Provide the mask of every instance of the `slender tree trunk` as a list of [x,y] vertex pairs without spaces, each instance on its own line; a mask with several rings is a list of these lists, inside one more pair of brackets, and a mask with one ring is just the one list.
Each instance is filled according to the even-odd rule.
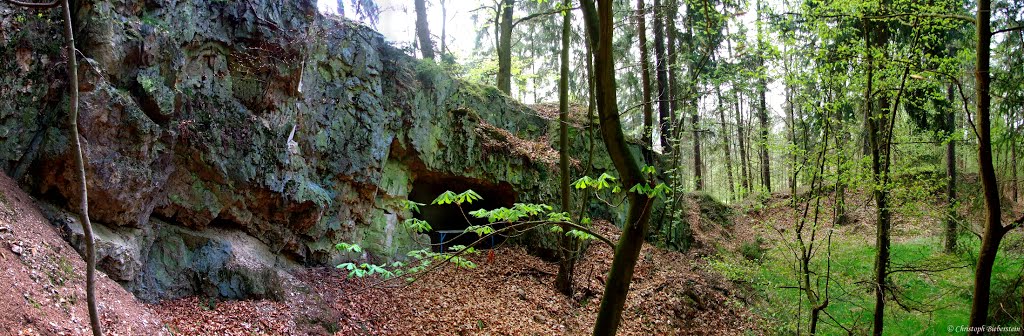
[[415,0],[416,22],[416,30],[420,44],[421,52],[424,59],[434,59],[433,43],[431,40],[427,18],[425,0]]
[[646,28],[646,17],[645,0],[637,0],[637,10],[636,19],[638,40],[641,56],[641,79],[643,102],[643,135],[644,143],[643,147],[645,161],[650,165],[655,165],[653,151],[654,144],[653,106],[651,89],[650,66],[650,52],[647,45]]
[[[866,24],[865,44],[867,48],[867,81],[865,93],[865,112],[874,186],[873,194],[877,210],[875,277],[875,306],[873,318],[873,335],[882,335],[884,324],[885,294],[887,290],[887,277],[890,251],[891,210],[888,206],[888,195],[889,169],[891,158],[889,135],[892,131],[890,120],[895,117],[894,113],[895,107],[891,106],[887,98],[875,98],[873,77],[876,66],[874,54],[875,50],[884,51],[889,37],[888,29],[886,23],[867,19]],[[902,92],[897,94],[897,102]]]
[[89,216],[88,192],[85,167],[78,126],[79,85],[77,72],[78,68],[70,6],[68,0],[63,0],[63,9],[66,46],[66,56],[68,60],[67,69],[69,77],[69,121],[72,133],[72,148],[79,180],[80,199],[79,203],[80,211],[80,218],[85,236],[87,273],[86,278],[86,285],[87,303],[93,336],[102,336],[102,326],[99,319],[95,289],[96,266],[94,240],[91,220]]
[[[691,117],[692,142],[693,154],[694,188],[698,191],[703,191],[705,186],[704,177],[703,161],[701,147],[701,137],[699,107],[700,105],[696,100],[696,95],[690,95],[692,100],[687,108]],[[686,31],[686,39],[689,53],[692,54],[696,52],[696,47],[693,35],[693,25],[692,21],[694,16],[692,6],[687,6]],[[698,70],[691,60],[688,68],[689,78],[692,79],[697,78],[694,75]],[[695,82],[689,85],[700,85]]]
[[695,190],[702,191],[705,189],[705,185],[703,167],[703,161],[701,147],[701,132],[699,128],[700,120],[699,110],[696,105],[689,107],[691,114],[691,125],[693,129],[693,134],[692,141],[693,139],[694,174]]
[[[595,10],[594,0],[583,0],[582,5],[588,33],[597,44],[594,50],[598,110],[603,138],[608,152],[624,186],[631,187],[638,184],[646,183],[637,161],[626,145],[620,122],[616,98],[615,71],[612,55],[613,20],[611,0],[602,0],[600,6]],[[636,193],[629,193],[628,199],[629,207],[627,215],[607,280],[603,297],[594,329],[594,335],[614,335],[617,330],[640,250],[643,244],[648,224],[650,199],[640,196]]]
[[[789,139],[791,146],[789,155],[790,159],[789,166],[790,170],[788,182],[791,195],[795,198],[796,194],[798,158],[795,150],[797,145],[796,132],[796,125],[794,109],[793,92],[792,86],[788,77],[790,72],[789,65],[793,58],[787,53],[787,61],[783,62],[784,76],[786,78],[785,89],[785,102],[789,127]],[[786,53],[785,49],[782,53]]]
[[727,177],[727,181],[729,190],[729,199],[731,200],[735,198],[735,187],[733,175],[733,166],[731,152],[730,133],[726,123],[725,113],[726,107],[722,100],[721,90],[720,86],[716,86],[716,98],[718,103],[719,119],[721,126],[721,131],[723,142],[723,148],[725,156]]
[[[1011,160],[1013,185],[1013,198],[1015,202],[1019,200],[1019,185],[1018,172],[1019,168],[1017,158],[1017,146],[1019,140],[1014,140],[1016,141],[1011,141]],[[1015,133],[1012,138],[1016,139],[1019,137]]]
[[[884,185],[883,174],[888,172],[883,171],[881,150],[882,142],[879,126],[885,123],[881,121],[869,121],[869,137],[872,160],[872,169],[874,177],[875,186],[873,194],[877,211],[876,221],[877,225],[876,238],[876,248],[878,249],[875,262],[875,303],[873,335],[882,335],[884,317],[885,293],[887,286],[887,268],[889,260],[890,237],[890,211],[888,205],[888,191]],[[868,91],[871,92],[871,82],[869,78]],[[883,113],[888,113],[884,108],[878,108]],[[871,77],[872,71],[869,67],[868,73]]]
[[500,10],[501,15],[498,29],[499,33],[497,50],[498,54],[498,64],[497,85],[499,90],[507,94],[511,94],[511,39],[513,24],[513,15],[515,0],[503,0]]
[[446,4],[447,0],[439,0],[442,11],[442,25],[441,32],[440,51],[443,55],[448,52],[447,48],[446,35],[446,28],[448,19],[447,18],[447,8]]
[[771,186],[770,161],[768,150],[768,137],[769,133],[768,129],[768,115],[766,107],[766,93],[765,91],[766,83],[762,82],[759,86],[759,95],[760,99],[758,115],[759,123],[759,158],[761,183],[765,192],[770,193],[772,190]]
[[[955,205],[956,197],[956,170],[955,141],[948,139],[945,147],[946,156],[945,160],[946,167],[947,189],[947,209],[945,219],[945,253],[954,253],[957,243],[957,237],[958,233],[956,219],[956,209]],[[954,130],[955,112],[955,108],[950,108],[946,111],[945,120],[946,118],[947,136],[951,137]],[[952,83],[947,86],[947,99],[952,103],[954,98],[953,93],[953,85]]]
[[[680,96],[678,82],[679,72],[674,70],[677,65],[678,54],[677,47],[678,42],[675,23],[678,12],[678,7],[677,0],[665,0],[666,12],[665,22],[667,42],[667,63],[668,84],[669,116],[660,115],[660,121],[662,134],[667,134],[669,147],[677,147],[680,140],[678,133],[682,130],[677,124],[677,114]],[[673,148],[669,148],[666,152],[671,152]],[[664,143],[665,138],[664,135],[662,138]]]
[[[560,59],[559,98],[559,134],[561,202],[561,209],[565,212],[570,212],[570,191],[568,141],[568,123],[569,105],[568,88],[569,66],[569,38],[571,31],[571,11],[567,11],[563,18]],[[561,256],[559,266],[559,271],[556,277],[556,289],[567,296],[572,296],[572,278],[575,260],[572,238],[566,234],[570,228],[564,224],[560,236],[560,248]]]
[[736,95],[737,101],[735,106],[736,110],[735,118],[737,125],[737,135],[739,147],[741,174],[741,181],[742,191],[738,198],[742,198],[746,193],[750,191],[751,186],[750,177],[750,162],[747,147],[747,143],[745,135],[746,129],[742,116],[742,97],[737,91]]
[[991,34],[990,28],[991,0],[979,0],[976,25],[977,29],[976,64],[975,70],[976,84],[976,119],[978,142],[979,172],[985,201],[986,211],[985,227],[976,270],[974,292],[970,319],[971,335],[981,335],[988,318],[992,270],[1002,238],[1008,230],[1001,222],[1001,208],[999,192],[992,157],[990,115],[990,75],[989,71]]
[[[847,188],[848,179],[846,176],[847,168],[840,162],[837,166],[836,197],[836,225],[839,226],[845,225],[848,221],[848,217],[846,209],[845,196],[845,192]],[[841,127],[837,137],[836,155],[842,161],[846,161],[848,153],[846,147],[850,140],[850,134]]]
[[[531,83],[533,102],[535,104],[539,104],[540,102],[538,90],[539,84],[538,86],[539,77],[531,78]],[[530,37],[530,51],[531,59],[535,59],[538,58],[538,54],[536,44],[537,39]],[[531,73],[536,74],[536,62],[530,62],[530,69]],[[536,35],[535,27],[531,24],[531,35],[534,36]]]
[[501,50],[501,30],[500,28],[502,17],[503,0],[495,0],[494,15],[493,20],[495,29],[494,30],[494,40],[495,52],[498,53],[499,61],[501,56],[499,51]]
[[756,128],[754,125],[754,110],[752,105],[744,117],[745,127],[745,131],[744,135],[747,146],[747,160],[749,165],[747,170],[749,174],[748,179],[750,182],[750,187],[752,191],[754,188],[755,175],[760,176],[759,172],[755,172],[755,170],[753,158],[755,154],[753,134]]
[[661,143],[664,153],[672,153],[669,125],[670,103],[668,77],[668,63],[666,58],[665,41],[665,31],[664,27],[665,7],[662,6],[661,0],[654,0],[654,5],[653,9],[654,17],[654,26],[653,26],[655,41],[654,41],[657,72],[658,94],[658,106],[660,123]]
[[[759,132],[759,138],[760,146],[759,157],[760,161],[762,186],[767,193],[771,193],[772,189],[771,186],[770,163],[768,148],[768,140],[769,130],[768,113],[766,105],[767,73],[765,68],[764,51],[764,40],[761,29],[762,23],[757,23],[757,32],[758,38],[757,43],[758,53],[757,57],[759,69],[758,91],[759,97],[759,102],[758,117],[760,125]],[[760,21],[762,9],[761,1],[757,1],[757,14]]]

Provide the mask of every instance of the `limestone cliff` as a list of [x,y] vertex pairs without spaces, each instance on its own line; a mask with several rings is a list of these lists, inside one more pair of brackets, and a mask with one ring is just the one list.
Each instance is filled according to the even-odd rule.
[[[400,222],[412,215],[399,206],[419,186],[425,189],[473,188],[500,201],[548,201],[557,196],[557,158],[548,135],[556,124],[490,87],[456,80],[432,63],[420,62],[388,44],[379,34],[357,23],[317,14],[315,1],[151,0],[143,1],[99,0],[75,2],[76,45],[84,57],[79,71],[82,81],[81,125],[93,220],[100,224],[100,268],[145,300],[199,293],[228,297],[273,296],[279,268],[300,264],[326,264],[340,261],[331,246],[340,241],[361,243],[374,261],[402,256],[420,237],[403,229]],[[65,228],[74,243],[77,223],[59,208],[75,200],[73,162],[70,155],[65,122],[67,85],[56,13],[15,8],[0,1],[0,166],[41,199],[52,203],[51,220]],[[585,153],[586,138],[574,129],[574,153]],[[611,165],[599,154],[598,172]]]

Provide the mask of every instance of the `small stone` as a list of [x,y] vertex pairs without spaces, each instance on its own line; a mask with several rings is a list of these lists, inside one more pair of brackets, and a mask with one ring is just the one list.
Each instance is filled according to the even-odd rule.
[[11,247],[11,251],[16,255],[21,255],[23,251],[22,247],[18,245],[12,245]]

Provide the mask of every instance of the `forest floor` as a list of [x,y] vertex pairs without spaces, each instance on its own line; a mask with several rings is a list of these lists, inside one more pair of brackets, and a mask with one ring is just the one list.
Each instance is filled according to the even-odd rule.
[[[576,294],[569,298],[552,289],[558,264],[544,261],[515,246],[499,247],[490,261],[487,251],[470,258],[479,266],[473,269],[441,268],[408,285],[399,281],[383,283],[376,279],[348,279],[344,272],[334,269],[309,269],[297,275],[293,290],[285,302],[239,301],[212,303],[192,298],[170,301],[154,306],[172,332],[183,334],[230,334],[247,335],[252,333],[370,335],[576,335],[591,333],[602,293],[604,277],[612,259],[612,250],[604,244],[593,244],[578,267],[575,279]],[[730,282],[720,275],[707,272],[702,260],[690,255],[668,251],[647,245],[643,249],[628,298],[619,335],[727,335],[758,334],[759,320],[745,309],[748,299]],[[597,222],[597,228],[606,236],[617,239],[618,229],[606,222]]]
[[[801,276],[797,267],[801,246],[797,235],[802,235],[805,247],[814,246],[810,266],[812,287],[819,299],[828,298],[829,303],[819,321],[818,331],[823,334],[870,334],[874,304],[873,269],[876,252],[875,224],[876,210],[867,192],[857,191],[847,194],[847,221],[835,226],[834,197],[827,195],[819,203],[805,200],[792,204],[789,195],[777,194],[763,203],[745,205],[747,215],[736,218],[737,236],[744,237],[735,253],[720,253],[706,258],[716,272],[751,290],[756,303],[747,307],[765,322],[761,326],[766,333],[791,334],[808,332],[810,306],[806,292],[797,290]],[[893,208],[890,271],[885,320],[885,334],[904,335],[923,335],[946,334],[950,328],[967,325],[970,309],[981,226],[983,206],[978,193],[962,192],[957,209],[961,232],[955,252],[946,254],[943,249],[945,230],[943,222],[946,206],[938,195],[896,195]],[[1021,327],[1021,312],[1024,307],[1024,229],[1011,231],[1004,239],[993,272],[991,325]],[[1018,218],[1024,209],[1024,204],[1007,201],[1003,220]],[[797,233],[803,219],[803,233]]]
[[[469,257],[478,267],[471,269],[444,267],[409,284],[400,279],[384,282],[376,278],[349,279],[344,271],[329,267],[296,271],[283,300],[218,301],[191,297],[146,306],[100,272],[98,287],[104,324],[111,335],[589,335],[600,303],[604,280],[612,259],[612,248],[593,242],[576,269],[574,296],[564,296],[552,289],[558,264],[531,255],[522,247],[507,245]],[[715,211],[732,214],[718,225],[696,206],[690,214],[697,243],[688,254],[644,245],[619,330],[622,335],[725,335],[790,334],[806,328],[807,302],[800,292],[788,289],[795,285],[795,229],[804,217],[809,228],[817,227],[814,282],[831,285],[831,301],[819,329],[825,334],[868,333],[871,293],[869,285],[874,249],[874,209],[865,193],[850,192],[847,224],[832,227],[832,199],[824,197],[815,226],[813,206],[805,217],[803,203],[794,209],[787,195],[776,194],[762,202],[744,202]],[[0,177],[0,282],[7,286],[0,294],[0,335],[86,335],[88,322],[83,295],[84,262],[37,210],[31,199],[5,177]],[[891,308],[887,310],[886,330],[898,334],[933,334],[966,323],[977,247],[972,234],[961,235],[961,250],[952,254],[941,253],[941,205],[918,200],[896,203],[893,229],[893,288]],[[1007,313],[993,315],[1012,325],[1024,302],[1020,283],[1024,269],[1024,232],[1018,230],[1007,236],[995,270],[993,299]],[[978,204],[968,196],[962,201],[961,216],[966,227],[978,230]],[[615,241],[620,230],[606,221],[596,221],[595,230]],[[1017,203],[1010,212],[1019,214],[1024,207]],[[820,279],[821,274],[832,274],[829,280]]]

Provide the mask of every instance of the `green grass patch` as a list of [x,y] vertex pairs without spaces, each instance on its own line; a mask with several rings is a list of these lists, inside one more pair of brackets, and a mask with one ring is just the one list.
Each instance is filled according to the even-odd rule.
[[[887,299],[884,333],[895,335],[923,335],[946,334],[949,326],[964,326],[968,324],[972,296],[974,271],[979,243],[975,237],[963,236],[961,253],[951,255],[943,253],[940,238],[919,238],[892,244],[890,283],[894,294]],[[874,304],[874,293],[872,283],[876,250],[869,237],[832,237],[831,263],[826,262],[827,251],[824,240],[816,242],[817,250],[810,267],[812,287],[823,297],[828,283],[829,306],[818,322],[818,333],[823,335],[870,334]],[[708,267],[733,281],[750,285],[761,299],[750,309],[765,319],[769,333],[785,335],[808,332],[811,308],[804,292],[799,289],[799,270],[794,251],[774,241],[764,257],[756,262],[739,255],[720,256],[708,260]],[[1013,297],[1020,302],[1022,286],[1020,278],[1024,269],[1024,259],[1019,252],[1004,250],[1000,252],[993,271],[993,300],[1003,297]],[[1011,318],[1020,315],[1020,304],[1000,313],[993,309],[989,325],[1020,326],[1020,321]],[[826,273],[830,275],[830,281],[825,280]]]

